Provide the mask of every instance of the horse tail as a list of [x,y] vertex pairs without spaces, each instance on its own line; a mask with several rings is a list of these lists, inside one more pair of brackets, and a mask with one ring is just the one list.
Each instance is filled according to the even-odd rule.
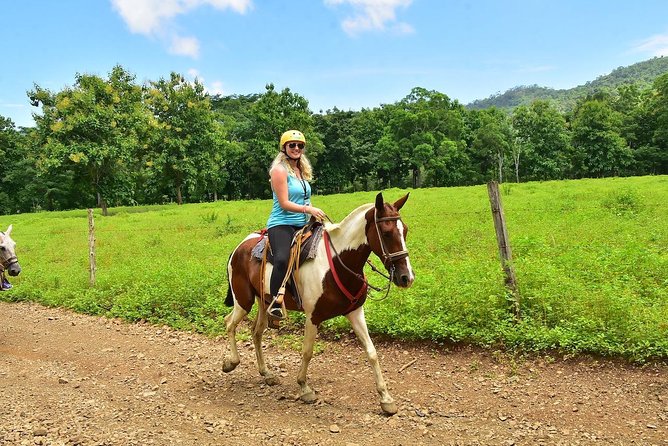
[[231,278],[229,265],[230,265],[231,258],[234,253],[234,251],[230,255],[228,259],[228,288],[226,297],[224,302],[226,306],[231,307],[235,304],[234,303],[232,291]]
[[226,306],[231,307],[234,305],[232,292],[231,287],[232,286],[228,285],[228,289],[226,298],[224,303],[225,303]]

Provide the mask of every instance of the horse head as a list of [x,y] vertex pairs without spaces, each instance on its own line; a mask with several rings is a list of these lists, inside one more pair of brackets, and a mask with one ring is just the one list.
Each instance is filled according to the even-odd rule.
[[13,240],[10,235],[13,228],[11,224],[10,224],[6,232],[0,232],[0,272],[5,271],[6,270],[10,276],[18,276],[21,270],[15,251],[16,244]]
[[401,219],[399,212],[408,198],[408,193],[393,204],[385,203],[381,192],[376,197],[375,206],[367,214],[366,236],[372,251],[380,258],[395,284],[400,287],[406,288],[411,286],[415,277],[409,260],[406,242],[408,227]]

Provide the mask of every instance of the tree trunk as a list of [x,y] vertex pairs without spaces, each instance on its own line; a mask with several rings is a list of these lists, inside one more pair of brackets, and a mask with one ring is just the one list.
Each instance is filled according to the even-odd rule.
[[503,155],[499,153],[498,156],[498,167],[499,179],[499,183],[503,183],[503,168],[504,160]]
[[182,205],[182,197],[181,186],[177,186],[176,190],[177,198],[177,203],[178,205]]
[[108,210],[106,201],[101,195],[99,191],[97,193],[97,197],[98,205],[101,209],[103,217],[104,216],[108,216]]

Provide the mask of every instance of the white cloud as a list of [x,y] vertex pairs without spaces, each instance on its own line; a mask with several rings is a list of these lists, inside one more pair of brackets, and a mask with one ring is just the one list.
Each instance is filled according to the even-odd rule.
[[650,53],[653,56],[668,56],[668,34],[658,34],[650,37],[636,44],[633,49],[634,52]]
[[252,0],[111,0],[113,8],[119,13],[128,26],[131,32],[159,38],[170,45],[169,49],[172,53],[196,58],[199,53],[199,42],[196,37],[182,37],[174,31],[172,22],[177,15],[185,14],[191,10],[204,6],[209,6],[222,11],[228,9],[243,15],[252,8]]
[[177,35],[173,35],[171,45],[169,50],[172,54],[189,56],[196,59],[199,55],[199,42],[196,38],[192,37],[181,37]]
[[400,34],[407,34],[415,32],[413,27],[406,23],[397,21],[396,16],[396,9],[400,7],[406,8],[411,4],[413,0],[324,0],[326,5],[335,6],[343,4],[348,4],[353,8],[354,16],[345,19],[342,23],[342,27],[347,34],[354,36],[366,31],[374,31],[372,30],[384,31],[388,30]]

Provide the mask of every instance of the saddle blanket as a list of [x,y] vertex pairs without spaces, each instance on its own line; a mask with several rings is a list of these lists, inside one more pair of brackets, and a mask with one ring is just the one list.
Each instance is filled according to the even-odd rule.
[[[300,257],[300,264],[307,260],[312,259],[316,257],[317,249],[318,245],[323,233],[324,227],[321,225],[315,225],[312,230],[312,234],[303,245]],[[261,238],[253,248],[251,252],[251,256],[259,260],[262,260],[264,251],[266,247],[268,238],[268,235],[263,235]],[[266,261],[270,262],[273,258],[270,252]]]

